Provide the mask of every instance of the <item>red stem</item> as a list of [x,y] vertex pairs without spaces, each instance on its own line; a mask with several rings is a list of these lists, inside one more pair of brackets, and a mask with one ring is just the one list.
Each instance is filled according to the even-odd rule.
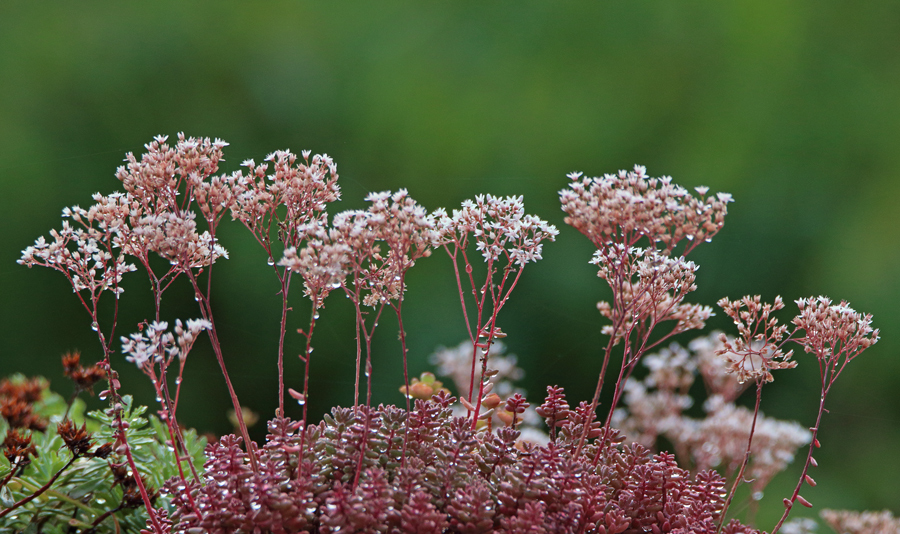
[[758,419],[762,388],[764,383],[764,379],[758,377],[756,380],[757,388],[753,419],[751,426],[744,458],[741,465],[738,473],[734,481],[722,510],[720,523],[717,529],[717,533],[721,532],[724,525],[727,511],[733,500],[737,488],[743,479],[743,475],[751,455],[751,447],[755,431],[756,424]]
[[207,296],[201,292],[194,273],[188,269],[188,274],[195,291],[203,318],[209,322],[211,326],[208,332],[215,355],[225,380],[233,406],[240,431],[243,438],[253,472],[258,474],[259,470],[255,451],[247,429],[240,404],[226,368],[210,304]]

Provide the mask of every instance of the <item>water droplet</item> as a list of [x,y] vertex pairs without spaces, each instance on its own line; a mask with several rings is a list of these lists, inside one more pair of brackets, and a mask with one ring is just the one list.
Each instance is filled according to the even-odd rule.
[[267,261],[267,265],[270,266],[274,266],[274,259],[270,257]]
[[762,500],[764,495],[762,491],[757,491],[752,494],[752,496],[753,500],[757,501],[761,501]]
[[315,312],[312,317],[314,320],[318,320],[320,315],[319,314],[318,312]]
[[176,385],[180,385],[182,381],[182,377],[178,377],[175,379],[175,383]]
[[95,321],[96,322],[92,322],[91,327],[92,330],[96,332],[97,331],[99,330],[99,324]]
[[337,289],[341,287],[341,283],[339,282],[335,282],[329,285],[333,289]]
[[105,503],[106,502],[105,499],[101,498],[97,498],[93,501],[97,504],[99,504],[101,505]]
[[708,243],[712,241],[712,238],[706,238],[705,241],[706,242]]
[[156,402],[162,402],[162,399],[158,394],[155,398]]
[[101,391],[98,396],[100,400],[106,400],[107,397],[109,392],[107,391],[109,390],[103,390],[105,391]]
[[467,273],[471,274],[473,271],[472,266],[469,264],[467,264],[465,269]]
[[685,236],[687,240],[692,241],[693,241],[694,237],[694,236],[689,234]]

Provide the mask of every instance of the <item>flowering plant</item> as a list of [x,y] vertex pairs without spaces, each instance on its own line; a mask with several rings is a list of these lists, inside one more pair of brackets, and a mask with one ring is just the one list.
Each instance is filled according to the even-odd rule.
[[[340,198],[336,163],[326,155],[279,151],[230,175],[216,174],[226,142],[180,136],[174,146],[158,136],[140,159],[130,154],[116,174],[125,192],[95,196],[91,208],[65,208],[63,227],[24,250],[19,263],[62,271],[90,317],[102,349],[102,360],[86,370],[70,357],[66,373],[86,390],[104,377],[109,410],[93,414],[100,428],[75,427],[78,411],[66,405],[55,432],[30,411],[30,405],[48,397],[43,388],[23,385],[3,409],[6,430],[0,488],[9,527],[61,532],[65,516],[71,529],[94,532],[140,521],[145,533],[320,532],[475,533],[758,533],[729,514],[737,487],[750,475],[755,496],[804,444],[810,443],[801,477],[772,533],[801,527],[784,522],[795,503],[810,506],[799,490],[816,483],[810,474],[826,397],[846,364],[879,339],[869,317],[823,297],[797,300],[800,312],[789,327],[773,316],[784,304],[751,297],[718,303],[739,328],[737,338],[722,334],[696,340],[686,350],[670,342],[675,335],[703,328],[713,309],[684,301],[695,286],[696,265],[685,257],[722,228],[730,195],[696,187],[697,196],[666,178],[650,178],[643,167],[591,179],[575,172],[559,195],[567,222],[597,247],[591,262],[612,291],[611,300],[598,303],[607,337],[593,398],[572,408],[562,387],[548,386],[545,400],[534,409],[513,383],[521,374],[512,356],[504,356],[498,319],[528,264],[541,259],[544,243],[556,240],[557,228],[524,210],[522,198],[480,195],[455,209],[428,212],[404,190],[369,194],[369,208],[328,215],[327,206]],[[214,264],[229,257],[216,232],[228,213],[253,233],[281,287],[282,309],[277,355],[279,402],[264,445],[252,442],[229,375],[210,300]],[[454,383],[457,397],[430,373],[409,379],[403,311],[407,273],[417,262],[442,248],[451,260],[468,337],[459,347],[438,352],[434,361]],[[342,291],[354,305],[357,343],[353,407],[336,407],[318,423],[309,422],[307,407],[314,331],[327,295]],[[239,433],[208,444],[201,468],[196,435],[178,425],[177,411],[186,361],[194,343],[206,332],[231,396]],[[153,440],[139,432],[147,424],[120,389],[114,345],[122,277],[139,266],[149,277],[155,310],[135,333],[120,338],[123,354],[151,380],[161,406]],[[800,346],[819,362],[822,387],[818,418],[810,430],[764,417],[759,410],[762,388],[778,370],[796,366],[789,343]],[[401,346],[403,407],[372,403],[372,339],[384,311],[397,315]],[[308,326],[298,331],[305,340],[303,391],[285,387],[283,360],[291,281],[298,276],[311,305]],[[199,319],[163,321],[162,296],[177,278],[187,278],[198,306]],[[709,392],[704,420],[687,417],[688,390],[699,371]],[[599,415],[600,394],[611,368],[615,379],[611,405]],[[739,394],[754,383],[757,398],[753,411],[734,405]],[[112,323],[100,325],[99,302],[106,291],[112,294]],[[286,418],[283,401],[289,396],[304,407],[299,422]],[[51,444],[61,442],[69,452],[44,466]],[[667,438],[675,450],[654,453],[658,436]],[[833,513],[832,524],[850,524],[854,517]],[[634,375],[640,361],[650,370],[640,382]],[[94,474],[94,485],[75,484],[87,472]],[[44,475],[43,484],[28,483],[36,468]],[[472,248],[486,266],[475,270]],[[54,506],[37,504],[52,491]],[[148,463],[166,465],[149,477]],[[150,257],[168,260],[162,269]]]

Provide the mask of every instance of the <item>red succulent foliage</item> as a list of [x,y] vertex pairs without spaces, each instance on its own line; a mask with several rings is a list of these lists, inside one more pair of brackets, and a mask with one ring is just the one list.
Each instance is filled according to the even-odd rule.
[[[542,447],[519,441],[520,432],[511,426],[492,432],[472,430],[467,418],[453,416],[449,405],[455,400],[444,392],[427,401],[417,400],[411,414],[394,406],[335,408],[321,423],[302,428],[300,424],[280,417],[270,421],[267,444],[258,452],[260,471],[254,474],[236,436],[227,436],[208,446],[204,482],[183,487],[177,479],[163,490],[173,495],[170,533],[206,532],[217,534],[244,532],[369,533],[379,532],[420,534],[453,533],[583,533],[616,534],[633,532],[716,533],[725,501],[724,478],[712,470],[691,474],[678,466],[671,454],[652,455],[637,443],[623,447],[615,429],[577,450],[588,405],[569,411],[562,388],[551,388],[541,409],[559,430],[554,440]],[[757,531],[733,521],[722,532],[748,533]],[[404,431],[408,440],[406,466],[400,464]],[[595,455],[603,459],[594,466]]]

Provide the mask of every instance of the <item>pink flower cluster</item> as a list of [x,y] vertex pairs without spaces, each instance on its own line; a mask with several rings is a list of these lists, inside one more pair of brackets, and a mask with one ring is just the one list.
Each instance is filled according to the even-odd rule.
[[661,243],[664,255],[669,255],[680,241],[687,239],[690,243],[683,255],[702,241],[709,241],[723,227],[728,203],[732,201],[731,195],[724,193],[709,196],[707,187],[695,188],[700,198],[695,197],[683,187],[672,183],[671,177],[651,178],[647,176],[645,166],[635,166],[632,172],[621,171],[616,175],[609,174],[594,178],[582,177],[582,173],[571,173],[569,189],[560,191],[561,208],[568,214],[565,221],[590,239],[597,248],[613,242],[632,247],[641,237],[647,238],[654,247]]

